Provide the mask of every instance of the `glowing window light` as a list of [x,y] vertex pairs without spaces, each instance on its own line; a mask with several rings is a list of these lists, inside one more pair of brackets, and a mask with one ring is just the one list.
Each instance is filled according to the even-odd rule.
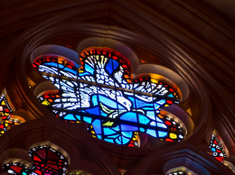
[[3,164],[3,169],[9,173],[7,174],[22,175],[65,175],[67,170],[68,164],[68,162],[65,156],[58,151],[51,147],[47,145],[40,145],[34,147],[29,150],[29,155],[33,161],[33,163],[31,164],[27,162],[17,159],[15,160],[13,159]]
[[223,145],[223,144],[222,140],[217,137],[219,137],[217,133],[214,131],[212,135],[209,147],[213,153],[213,155],[218,161],[222,162],[224,159],[225,158],[227,157],[225,149]]
[[[0,96],[0,136],[6,132],[10,127],[8,126],[20,125],[25,120],[15,119],[18,117],[15,117],[12,115],[13,111],[14,110],[12,106],[9,98],[5,89],[4,89],[1,95]],[[20,118],[19,116],[18,118]]]
[[76,123],[84,121],[88,124],[88,129],[93,137],[109,142],[132,147],[139,145],[139,141],[138,132],[142,132],[169,142],[178,142],[184,139],[185,133],[179,124],[163,115],[159,115],[161,107],[166,107],[170,105],[179,103],[179,97],[174,88],[165,83],[154,78],[150,75],[145,75],[132,79],[132,71],[130,63],[126,58],[119,53],[108,48],[101,49],[91,49],[83,52],[80,57],[81,66],[78,70],[78,65],[61,56],[51,55],[46,55],[36,58],[32,66],[41,73],[43,77],[49,80],[59,89],[56,94],[46,93],[38,97],[40,103],[46,106],[59,118],[64,120],[65,122]]

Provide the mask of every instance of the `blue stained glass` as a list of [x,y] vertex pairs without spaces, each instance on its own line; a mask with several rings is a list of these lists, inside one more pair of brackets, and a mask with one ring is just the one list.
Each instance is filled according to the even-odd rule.
[[126,138],[122,136],[115,139],[115,141],[119,144],[125,145],[126,144],[129,142],[129,139]]
[[137,123],[137,114],[134,112],[130,112],[123,114],[120,118],[121,120],[130,121]]
[[84,110],[87,112],[91,114],[98,115],[100,115],[100,111],[99,107],[94,107],[96,108],[91,108]]
[[138,131],[138,127],[137,126],[133,126],[124,124],[121,124],[121,130],[126,131]]
[[[117,69],[117,68],[119,65],[119,63],[115,60],[113,60],[113,70]],[[111,59],[110,58],[110,60],[111,60]]]
[[67,67],[65,67],[64,70],[72,73],[76,75],[78,73],[76,71],[71,69]]
[[133,106],[134,110],[136,107],[135,99],[132,97],[128,97],[128,98],[131,102]]
[[92,98],[92,104],[95,106],[99,105],[98,104],[98,96],[97,95],[93,95]]
[[117,102],[115,102],[115,101],[108,98],[102,95],[99,95],[99,98],[100,102],[104,104],[113,109],[117,109]]
[[89,76],[91,74],[89,72],[85,72],[83,73],[79,73],[80,78],[81,77],[85,76]]
[[72,114],[68,114],[63,118],[66,120],[76,120],[74,116]]
[[109,74],[113,74],[112,73],[114,69],[113,68],[112,59],[109,59],[109,60],[107,64],[106,68],[109,73]]
[[43,64],[45,65],[52,66],[54,67],[57,67],[57,63],[49,62],[47,63]]
[[211,148],[211,149],[214,153],[216,150],[215,148]]
[[100,113],[101,116],[107,117],[108,115],[108,114],[101,110]]
[[118,109],[121,110],[125,110],[125,107],[122,105],[118,104]]
[[97,138],[102,140],[102,136],[101,135],[97,135]]
[[91,73],[93,76],[94,72],[94,69],[90,66],[86,64],[85,65],[85,69],[86,71]]
[[157,102],[157,103],[161,105],[165,104],[166,101],[163,99]]
[[116,131],[120,131],[120,130],[119,126],[115,126],[117,127],[112,127],[112,129],[114,129]]
[[105,141],[112,143],[114,143],[113,139],[110,139],[104,138]]
[[96,134],[101,134],[102,133],[101,128],[101,121],[98,119],[96,119],[92,124],[92,125],[94,129]]
[[76,115],[76,117],[80,122],[81,120],[81,116],[80,115]]
[[157,117],[156,116],[157,122],[159,122],[163,123],[163,121]]
[[151,107],[149,108],[153,107],[152,103],[147,103],[143,101],[136,99],[136,107],[138,108],[147,107]]
[[146,133],[154,137],[157,137],[156,132],[156,131],[151,129],[147,129]]
[[88,123],[91,124],[92,119],[93,118],[89,117],[84,116],[83,118],[83,122],[84,121]]
[[122,137],[122,144],[124,144],[124,145],[128,143],[129,141],[130,140],[124,137]]
[[108,138],[116,138],[120,135],[118,134],[114,135],[109,135]]
[[167,128],[167,126],[165,124],[161,123],[157,123],[157,126],[161,128]]
[[159,137],[163,137],[167,136],[168,133],[163,131],[158,131],[158,133]]
[[116,138],[115,140],[117,144],[121,145],[122,143],[119,138]]
[[146,115],[153,120],[155,120],[155,112],[153,111],[148,111],[147,110]]
[[143,107],[142,109],[146,111],[151,110],[153,110],[153,107]]
[[169,94],[168,97],[172,97],[173,98],[174,97],[173,94]]
[[[57,113],[62,118],[65,114],[64,120],[79,121],[84,121],[90,124],[92,124],[97,138],[105,140],[112,143],[124,144],[128,144],[134,136],[133,132],[138,131],[149,134],[154,137],[161,136],[168,133],[168,131],[159,131],[156,134],[156,130],[163,128],[166,129],[170,129],[164,124],[165,118],[159,119],[155,114],[160,113],[160,109],[166,102],[163,96],[173,98],[175,97],[169,90],[168,86],[162,82],[154,83],[148,77],[138,78],[132,82],[131,75],[131,69],[124,57],[114,56],[105,50],[100,52],[88,52],[80,57],[81,63],[80,73],[77,73],[77,69],[78,65],[75,66],[69,62],[64,61],[57,63],[55,57],[53,62],[48,62],[48,57],[40,62],[41,68],[38,64],[34,64],[40,72],[54,73],[53,77],[49,74],[44,76],[48,79],[60,90],[59,92],[60,98],[56,98],[51,105],[48,105],[48,108],[52,106],[54,111],[61,111],[54,108],[63,108],[67,113]],[[178,103],[177,99],[172,99],[173,103]],[[59,74],[58,73],[57,67],[59,67]],[[71,109],[72,113],[68,114]],[[77,81],[73,80],[77,77]],[[184,139],[184,135],[182,131],[182,135]],[[156,128],[157,129],[150,129],[148,128]],[[160,99],[157,98],[161,95]]]
[[152,126],[156,126],[156,122],[153,121],[149,124]]
[[60,64],[58,64],[59,69],[60,68],[64,68],[64,65]]
[[155,109],[161,108],[160,107],[160,105],[154,104]]
[[109,128],[103,128],[104,134],[105,135],[111,135],[116,133],[116,132]]
[[128,138],[132,138],[133,134],[133,132],[122,132],[122,135]]
[[137,116],[139,117],[139,121],[141,124],[145,124],[145,125],[149,123],[150,120],[145,116],[140,114]]

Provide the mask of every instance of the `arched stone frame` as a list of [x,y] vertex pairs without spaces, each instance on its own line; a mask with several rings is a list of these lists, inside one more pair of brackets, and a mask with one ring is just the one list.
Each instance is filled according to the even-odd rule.
[[[177,11],[179,17],[177,21],[168,19],[174,12],[170,10],[173,7],[177,6],[176,2],[167,1],[167,6],[172,7],[170,8],[165,8],[165,5],[156,6],[160,11],[165,10],[167,14],[163,15],[159,12],[155,11],[156,15],[152,16],[152,13],[145,13],[143,17],[138,16],[138,10],[136,10],[137,6],[141,4],[140,2],[136,2],[131,10],[127,10],[125,6],[132,7],[128,2],[117,2],[109,4],[105,2],[89,3],[73,3],[73,9],[80,9],[83,4],[86,10],[78,10],[70,11],[65,14],[61,14],[55,17],[52,9],[46,8],[50,12],[45,16],[49,19],[40,25],[35,27],[27,34],[22,37],[30,37],[35,35],[35,31],[37,32],[49,27],[57,25],[61,21],[65,22],[74,18],[80,22],[84,20],[93,19],[94,21],[94,16],[97,16],[97,19],[102,19],[102,14],[106,13],[107,8],[114,7],[110,20],[114,21],[118,24],[138,33],[145,34],[151,34],[152,38],[158,39],[167,45],[170,45],[169,48],[176,47],[182,43],[183,47],[187,45],[187,48],[191,50],[191,55],[196,54],[195,57],[203,57],[211,59],[218,57],[224,58],[226,56],[220,55],[220,51],[224,51],[226,47],[220,42],[212,42],[214,41],[211,35],[207,35],[208,30],[213,31],[214,36],[218,36],[231,44],[231,40],[227,39],[233,37],[231,26],[228,26],[226,22],[218,18],[211,20],[211,16],[216,15],[210,12],[208,17],[208,13],[207,9],[200,9],[201,5],[191,2],[180,2],[186,8],[181,11]],[[24,29],[13,20],[11,24],[5,30],[7,33],[13,30],[17,30],[19,28]],[[193,63],[185,57],[185,59],[191,66],[194,65],[194,70],[201,67],[204,62],[198,61]],[[27,21],[26,14],[30,12],[26,10],[21,12],[25,14],[24,19],[17,18],[15,21],[24,20],[27,26],[32,26],[32,21]],[[224,106],[230,106],[227,108],[231,109],[231,101],[228,97],[229,101],[225,101],[226,105],[222,104],[224,108],[219,112],[226,111],[226,107]],[[185,21],[183,17],[186,15],[197,22],[195,23],[190,23],[191,21]],[[217,88],[217,94],[220,94],[220,97],[225,95],[221,91],[225,92],[222,88]],[[199,40],[198,35],[203,36],[205,40],[202,41],[203,44],[199,44],[200,38]],[[209,45],[222,47],[219,52]],[[225,119],[224,123],[229,129],[231,121],[230,122]],[[64,4],[58,4],[56,8],[65,9]],[[193,13],[199,9],[201,10],[200,17]],[[219,78],[228,85],[227,79],[224,79],[222,74]],[[200,76],[211,81],[214,81],[212,77]],[[20,5],[21,9],[28,8],[21,4],[17,3],[17,7]],[[184,21],[188,24],[183,27],[179,25]],[[191,30],[197,34],[196,36],[186,30]],[[34,8],[38,4],[31,3]],[[223,29],[219,28],[220,24],[223,24]],[[44,14],[44,8],[40,14]],[[33,18],[38,12],[31,16]],[[229,113],[225,112],[225,115],[230,115]],[[213,70],[213,66],[208,69]],[[213,86],[214,86],[214,83],[209,83]],[[100,3],[100,7],[96,5]],[[188,50],[185,48],[181,50]],[[129,16],[128,20],[125,19]],[[217,103],[220,107],[221,104]],[[13,52],[7,52],[12,54]],[[227,54],[231,56],[231,53]],[[222,98],[226,100],[226,97]],[[165,2],[159,3],[164,4]],[[89,12],[87,13],[88,8]]]
[[[194,135],[195,142],[189,142],[192,143],[199,143],[200,140],[204,137],[203,134],[205,130],[209,132],[210,130],[211,132],[211,128],[209,127],[211,123],[207,119],[207,117],[211,118],[210,111],[209,102],[207,101],[208,96],[205,92],[202,87],[199,87],[199,86],[201,82],[199,80],[197,83],[197,79],[193,73],[191,73],[191,71],[186,68],[186,65],[184,66],[183,67],[184,63],[182,63],[182,70],[181,75],[184,75],[186,80],[187,79],[187,84],[191,84],[191,87],[196,87],[198,88],[193,90],[200,92],[198,94],[200,101],[204,108],[208,109],[208,111],[204,111],[202,117],[202,123],[198,126],[201,126],[198,128],[197,126],[197,133],[195,130]],[[177,57],[175,53],[176,53],[185,59],[188,58],[186,59],[190,60],[190,57],[186,57],[188,56],[183,54],[185,53],[181,53],[181,50],[177,50],[177,48],[176,47],[176,52],[174,52],[173,56]],[[113,31],[119,31],[120,33],[124,32],[122,36],[121,34],[122,38],[125,32],[126,31],[121,31],[118,29],[113,29],[113,27],[110,33],[109,33],[108,37],[115,37],[116,34],[110,34]],[[206,75],[206,73],[204,72],[197,72],[202,76]],[[123,40],[125,40],[125,42],[128,42],[127,35],[126,35]],[[97,27],[96,29],[102,28],[101,26],[95,26]],[[190,72],[189,75],[186,76],[186,72]],[[208,143],[209,138],[207,137],[206,136],[206,140]],[[35,33],[34,34],[35,30],[32,30],[32,31],[33,36]],[[93,29],[96,28],[93,26],[89,26]],[[108,30],[104,28],[100,30]],[[41,115],[39,111],[37,115]],[[161,38],[160,40],[162,41],[165,40]],[[189,70],[184,72],[183,70]],[[134,40],[133,37],[132,35],[132,40]],[[89,31],[94,31],[90,29]],[[34,41],[38,40],[36,39],[36,37]],[[156,50],[156,46],[152,48],[155,48]],[[26,90],[26,88],[22,88],[25,90]],[[116,39],[119,39],[117,36]],[[191,141],[194,139],[190,139]],[[152,44],[150,47],[153,46]],[[191,66],[191,68],[193,64],[194,65],[193,63]],[[50,25],[49,22],[48,25]],[[19,41],[18,39],[17,43]],[[140,42],[137,43],[140,44]],[[172,49],[171,47],[170,51]],[[199,66],[196,67],[199,68]],[[79,25],[82,26],[84,25]],[[82,29],[77,29],[80,30]],[[148,40],[150,39],[145,39]]]
[[[204,93],[199,93],[202,94],[201,96],[203,96],[203,94]],[[198,88],[197,91],[201,89],[199,88]],[[196,84],[201,84],[199,82]],[[195,78],[194,76],[192,79]],[[191,76],[193,76],[192,74]],[[41,39],[42,39],[42,38],[41,37]],[[29,44],[30,44],[30,43],[29,42]],[[155,47],[156,47],[156,46],[155,45]],[[26,50],[27,50],[27,49],[26,48]],[[189,73],[189,75],[190,75],[190,74]],[[25,81],[25,80],[24,79],[24,81]],[[204,95],[204,97],[205,97],[205,96]]]

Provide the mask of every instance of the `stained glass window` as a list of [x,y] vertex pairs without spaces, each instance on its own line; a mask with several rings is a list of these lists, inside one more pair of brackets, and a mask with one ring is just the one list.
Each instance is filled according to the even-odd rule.
[[29,151],[29,155],[32,159],[33,161],[32,165],[20,162],[14,162],[14,160],[11,160],[6,163],[5,164],[4,162],[3,169],[9,173],[7,174],[20,175],[65,175],[67,170],[68,163],[66,158],[59,152],[53,148],[49,146],[45,145],[41,145],[31,148]]
[[22,160],[21,162],[10,161],[8,162],[3,165],[3,169],[10,175],[29,175],[30,164],[29,166],[29,164],[25,164]]
[[21,121],[19,120],[13,120],[15,119],[11,117],[11,115],[13,112],[13,110],[9,102],[9,98],[7,98],[6,91],[4,90],[1,95],[0,98],[0,136],[6,132],[9,125],[14,126],[12,125],[17,125],[21,124]]
[[162,107],[166,107],[172,104],[178,104],[180,99],[175,87],[171,86],[166,83],[155,78],[156,74],[149,74],[141,75],[135,78],[132,77],[132,68],[129,60],[118,52],[108,48],[92,48],[84,51],[80,56],[81,67],[66,58],[56,55],[43,55],[34,60],[33,67],[41,73],[44,78],[51,81],[58,89],[57,93],[45,93],[38,97],[41,104],[45,105],[59,118],[67,122],[73,123],[86,122],[88,125],[88,130],[91,132],[92,136],[105,141],[122,145],[127,145],[133,147],[138,145],[138,132],[142,132],[165,141],[174,142],[180,142],[185,136],[185,132],[182,128],[182,126],[167,116],[161,115],[160,111]]
[[213,156],[218,160],[222,162],[223,161],[225,157],[227,157],[224,149],[222,145],[216,135],[213,132],[211,139],[209,147],[213,153]]

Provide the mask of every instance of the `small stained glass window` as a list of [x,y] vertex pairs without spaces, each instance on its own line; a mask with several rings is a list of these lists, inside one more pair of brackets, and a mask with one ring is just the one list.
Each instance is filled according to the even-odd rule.
[[16,125],[20,124],[20,121],[15,120],[12,118],[11,117],[12,112],[13,114],[13,110],[10,104],[9,99],[6,94],[6,90],[4,90],[1,95],[0,98],[0,136],[6,132],[9,124],[12,125]]
[[180,100],[179,95],[175,86],[171,86],[165,82],[158,80],[154,74],[149,74],[141,75],[135,78],[132,77],[132,68],[128,59],[118,52],[108,48],[93,48],[85,50],[81,53],[80,58],[81,65],[80,66],[64,57],[56,55],[43,55],[35,59],[33,63],[33,67],[42,74],[44,78],[51,81],[58,90],[56,94],[46,92],[38,97],[39,102],[44,105],[59,118],[67,122],[74,123],[87,122],[89,131],[93,137],[112,143],[134,147],[139,147],[139,138],[138,133],[141,132],[168,142],[178,142],[184,139],[186,131],[182,129],[182,126],[172,119],[167,116],[161,115],[160,111],[162,107],[167,107],[172,104],[178,104]]
[[29,151],[29,155],[33,161],[33,163],[32,164],[23,162],[24,161],[18,161],[13,159],[4,163],[3,168],[8,174],[19,175],[65,175],[67,170],[68,164],[68,162],[64,155],[55,149],[49,146],[45,145],[42,145],[31,148]]
[[225,150],[217,134],[213,133],[211,139],[209,147],[213,153],[213,155],[215,158],[221,162],[227,157],[225,151]]

